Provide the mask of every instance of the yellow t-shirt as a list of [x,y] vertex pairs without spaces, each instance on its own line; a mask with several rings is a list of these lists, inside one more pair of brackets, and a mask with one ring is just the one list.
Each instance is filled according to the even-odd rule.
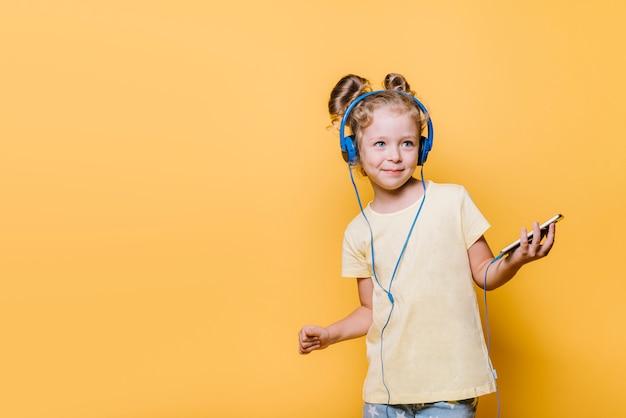
[[[374,281],[373,308],[373,321],[366,338],[367,355],[369,364],[363,390],[364,401],[371,403],[408,404],[458,400],[476,397],[495,391],[495,382],[491,370],[467,253],[468,249],[490,226],[463,186],[428,182],[424,204],[390,288],[389,284],[396,264],[421,200],[401,211],[383,214],[373,211],[369,205],[363,210],[372,230],[377,281],[373,277],[370,229],[361,213],[348,225],[344,237],[342,263],[342,275],[346,277],[371,277]],[[393,307],[385,290],[390,290],[394,300]],[[385,383],[390,393],[390,400],[382,378],[384,372]]]

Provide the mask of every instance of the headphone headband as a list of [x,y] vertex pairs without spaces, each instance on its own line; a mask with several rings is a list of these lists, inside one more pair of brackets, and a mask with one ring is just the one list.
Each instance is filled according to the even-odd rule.
[[[383,92],[393,92],[401,94],[411,98],[421,111],[426,115],[429,115],[426,107],[416,98],[410,94],[396,90],[378,90],[365,93],[357,97],[347,108],[342,117],[339,133],[340,137],[340,145],[344,160],[351,165],[356,165],[358,153],[354,135],[345,136],[345,127],[351,113],[355,106],[368,97]],[[418,166],[423,165],[427,158],[429,152],[432,148],[434,132],[431,118],[428,116],[426,122],[427,124],[427,137],[420,137],[420,152],[418,156]]]

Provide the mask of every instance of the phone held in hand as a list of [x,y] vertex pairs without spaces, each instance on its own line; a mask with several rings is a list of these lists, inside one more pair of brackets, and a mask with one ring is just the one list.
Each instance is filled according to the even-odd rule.
[[[565,218],[562,214],[558,214],[553,217],[547,221],[543,223],[540,227],[541,235],[540,239],[544,237],[547,234],[549,225],[557,222]],[[520,246],[520,241],[519,239],[504,248],[500,250],[500,254],[503,255],[509,253],[513,251]],[[529,244],[532,241],[534,232],[530,231],[527,235]]]

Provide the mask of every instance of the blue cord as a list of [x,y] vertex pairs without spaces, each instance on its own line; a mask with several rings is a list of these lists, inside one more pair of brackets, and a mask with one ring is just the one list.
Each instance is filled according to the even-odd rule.
[[489,268],[498,260],[502,258],[504,254],[499,254],[486,267],[484,276],[483,285],[484,304],[485,312],[485,324],[487,341],[488,359],[490,370],[494,379],[495,386],[496,390],[497,402],[497,417],[500,417],[501,411],[501,400],[496,379],[497,379],[496,373],[491,361],[491,339],[490,334],[489,319],[487,297],[487,276]]
[[[367,223],[370,235],[370,242],[372,262],[372,269],[374,278],[379,287],[386,293],[391,303],[391,308],[387,319],[381,330],[380,338],[381,342],[380,347],[381,371],[383,384],[387,393],[386,415],[389,417],[389,405],[391,400],[391,396],[389,388],[386,383],[384,369],[383,346],[383,340],[384,332],[389,324],[395,305],[395,301],[391,292],[391,287],[395,278],[397,271],[421,211],[426,198],[426,190],[423,173],[423,165],[420,171],[421,180],[424,193],[423,197],[415,217],[408,232],[407,237],[393,271],[388,290],[383,286],[378,279],[375,266],[375,255],[373,231],[369,220],[365,214],[355,180],[352,171],[352,167],[348,165],[351,180],[356,196],[359,208],[362,215]],[[487,277],[489,269],[494,263],[503,257],[503,254],[499,254],[486,266],[483,284],[485,315],[485,323],[489,366],[495,382],[497,401],[497,417],[501,417],[501,399],[496,380],[497,378],[496,373],[491,361],[491,343],[487,297]]]
[[391,292],[391,288],[401,261],[402,259],[413,231],[426,199],[426,188],[423,173],[423,165],[420,171],[421,181],[424,193],[417,212],[413,220],[405,241],[395,266],[387,290],[380,282],[377,275],[375,265],[375,255],[373,231],[369,220],[365,214],[357,187],[354,178],[350,164],[349,169],[351,181],[356,194],[358,204],[362,215],[367,223],[370,235],[371,261],[373,275],[375,280],[378,285],[387,295],[391,303],[391,308],[386,321],[381,330],[380,337],[380,350],[381,368],[382,382],[387,394],[386,414],[389,418],[389,413],[388,409],[391,400],[391,396],[389,388],[386,383],[384,368],[383,345],[383,337],[386,329],[390,322],[391,316],[395,306],[395,301]]

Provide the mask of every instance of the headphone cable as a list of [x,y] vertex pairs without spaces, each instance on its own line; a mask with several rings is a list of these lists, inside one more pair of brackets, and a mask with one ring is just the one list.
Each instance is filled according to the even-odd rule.
[[383,343],[384,333],[391,320],[391,316],[395,306],[395,301],[391,292],[391,288],[401,261],[406,250],[409,241],[426,199],[426,188],[423,173],[423,166],[421,166],[420,174],[423,191],[423,196],[404,243],[390,279],[388,290],[379,281],[375,266],[375,256],[373,231],[370,223],[364,211],[359,192],[354,179],[351,166],[348,165],[351,180],[357,199],[360,211],[368,226],[370,235],[371,263],[373,275],[377,284],[387,295],[391,303],[391,307],[386,321],[381,329],[380,338],[380,348],[381,376],[383,385],[387,393],[386,414],[389,418],[388,410],[391,399],[391,394],[386,382],[384,368]]
[[497,417],[499,418],[501,413],[501,399],[500,394],[497,383],[497,374],[495,370],[491,361],[491,342],[489,320],[489,313],[487,299],[487,275],[490,267],[497,261],[503,257],[503,254],[500,254],[494,258],[486,267],[483,282],[483,295],[484,299],[485,319],[485,327],[487,343],[488,361],[490,371],[494,379],[494,381],[497,399]]

